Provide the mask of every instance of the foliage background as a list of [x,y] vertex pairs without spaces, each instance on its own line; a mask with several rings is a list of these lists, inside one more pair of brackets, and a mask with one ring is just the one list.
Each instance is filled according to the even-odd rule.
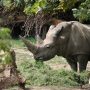
[[[66,20],[77,20],[83,23],[86,22],[88,22],[90,19],[90,0],[0,0],[0,26],[3,26],[8,27],[12,29],[12,31],[14,31],[14,34],[12,34],[12,36],[15,35],[15,33],[17,33],[16,36],[18,33],[18,37],[20,33],[21,34],[27,36],[32,35],[34,32],[34,36],[36,34],[38,34],[42,36],[41,34],[46,34],[48,27],[48,25],[45,25],[46,21],[50,19],[53,14],[56,14],[56,18],[58,15],[58,17],[62,19],[62,18]],[[44,25],[45,27],[47,29],[41,30],[41,27],[42,29]],[[19,29],[17,30],[14,29]],[[45,31],[44,33],[42,32]]]

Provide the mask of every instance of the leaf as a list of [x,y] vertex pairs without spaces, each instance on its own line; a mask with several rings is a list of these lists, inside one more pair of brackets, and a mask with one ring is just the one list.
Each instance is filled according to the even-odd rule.
[[5,65],[13,63],[12,62],[12,58],[9,52],[5,52],[5,54],[2,59],[2,63]]
[[10,8],[12,4],[12,0],[3,0],[3,4],[6,8]]
[[87,21],[85,20],[90,20],[90,12],[89,14],[90,10],[90,7],[89,9],[90,5],[90,0],[86,0],[85,2],[81,3],[81,4],[77,10],[75,11],[73,11],[74,16],[78,19],[79,19],[80,22]]
[[9,51],[11,47],[10,40],[9,41],[7,40],[0,40],[0,50]]
[[45,7],[47,3],[46,0],[42,0],[39,2],[39,6],[42,8],[44,8]]
[[11,38],[10,34],[11,32],[9,28],[0,28],[0,39],[10,39]]

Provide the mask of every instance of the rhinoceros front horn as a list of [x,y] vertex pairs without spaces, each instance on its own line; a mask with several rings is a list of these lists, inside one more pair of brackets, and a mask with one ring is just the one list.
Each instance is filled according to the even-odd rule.
[[37,47],[34,45],[28,40],[21,36],[19,36],[20,38],[24,43],[30,52],[31,51],[34,55],[35,51],[36,53]]

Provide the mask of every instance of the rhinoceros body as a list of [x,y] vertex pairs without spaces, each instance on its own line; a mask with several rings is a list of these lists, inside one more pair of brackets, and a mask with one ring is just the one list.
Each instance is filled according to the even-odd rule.
[[[80,23],[76,21],[71,21],[69,22],[62,22],[57,25],[57,26],[52,29],[50,29],[47,33],[46,38],[44,39],[42,44],[35,45],[31,44],[31,42],[22,37],[21,38],[24,42],[28,48],[33,54],[35,59],[37,60],[41,60],[45,61],[50,59],[54,57],[56,55],[65,57],[67,60],[67,61],[73,70],[77,71],[78,67],[80,71],[82,71],[86,69],[87,64],[90,59],[90,28],[85,25]],[[79,63],[79,67],[78,65],[77,63]]]

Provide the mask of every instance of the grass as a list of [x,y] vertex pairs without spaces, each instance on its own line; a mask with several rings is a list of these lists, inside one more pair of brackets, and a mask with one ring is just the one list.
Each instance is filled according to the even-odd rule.
[[48,86],[52,85],[57,86],[68,86],[70,87],[73,86],[71,87],[78,86],[81,84],[85,84],[89,82],[88,81],[87,72],[85,72],[81,74],[80,73],[80,78],[79,75],[79,74],[75,72],[62,69],[54,70],[48,65],[44,63],[40,62],[36,63],[33,59],[31,59],[29,60],[22,61],[22,63],[19,63],[18,68],[22,73],[22,74],[26,79],[26,81],[27,85],[36,86],[45,86],[49,85]]

